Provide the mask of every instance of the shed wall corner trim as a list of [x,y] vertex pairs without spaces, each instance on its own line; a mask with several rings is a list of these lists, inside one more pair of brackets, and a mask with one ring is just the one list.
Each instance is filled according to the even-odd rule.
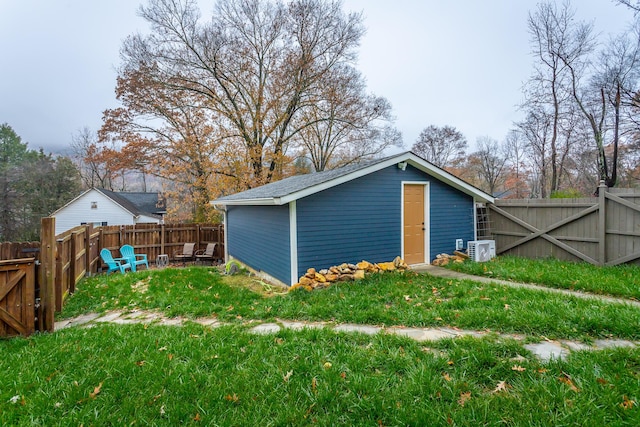
[[298,262],[297,239],[297,209],[296,200],[289,202],[289,219],[290,225],[289,230],[290,236],[290,266],[291,276],[289,285],[297,284],[298,278]]

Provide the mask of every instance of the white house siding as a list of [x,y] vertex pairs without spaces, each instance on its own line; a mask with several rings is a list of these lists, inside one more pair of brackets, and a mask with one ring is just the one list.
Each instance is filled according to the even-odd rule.
[[[101,224],[105,222],[109,225],[129,225],[134,224],[134,215],[107,197],[95,190],[90,190],[54,213],[56,221],[56,235],[84,223],[96,223]],[[96,209],[91,209],[92,202],[96,202]],[[155,222],[159,222],[156,218]]]

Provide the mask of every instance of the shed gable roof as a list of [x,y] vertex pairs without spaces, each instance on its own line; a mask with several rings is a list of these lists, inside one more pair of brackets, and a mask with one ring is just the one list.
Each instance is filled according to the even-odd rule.
[[477,201],[493,203],[494,197],[482,191],[444,170],[439,168],[411,152],[405,152],[396,155],[350,165],[332,170],[302,175],[294,176],[235,194],[219,198],[210,203],[217,205],[282,205],[301,198],[369,174],[404,161],[422,171],[473,197]]

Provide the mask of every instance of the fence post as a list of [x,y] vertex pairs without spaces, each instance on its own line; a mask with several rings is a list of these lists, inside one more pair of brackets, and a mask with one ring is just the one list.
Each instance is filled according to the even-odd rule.
[[43,326],[45,331],[53,332],[54,328],[55,300],[55,275],[56,267],[55,263],[56,255],[55,226],[55,218],[51,217],[41,218],[41,241],[40,258],[41,264],[39,281],[40,283],[40,295],[43,317]]
[[600,265],[604,265],[606,261],[606,195],[607,187],[604,180],[600,180],[598,190],[599,221],[598,226],[598,238],[599,242],[598,253],[598,261]]
[[96,265],[94,273],[99,273],[97,272],[102,271],[102,259],[100,255],[101,251],[104,247],[104,229],[103,227],[99,227],[99,233],[97,245],[98,245],[97,250],[98,257],[98,261]]
[[85,241],[84,245],[85,249],[85,262],[84,260],[85,267],[85,277],[91,276],[91,252],[92,254],[91,248],[92,244],[91,240],[91,236],[93,232],[93,225],[88,223],[85,227]]
[[[71,234],[70,248],[69,265],[69,280],[67,288],[69,293],[75,292],[75,281],[77,274],[77,254],[78,250],[77,243],[77,234],[79,234],[75,232]],[[62,309],[62,301],[60,301],[58,310]]]
[[160,232],[161,234],[160,239],[161,241],[160,254],[166,254],[165,249],[165,226],[163,222],[160,226],[161,230]]

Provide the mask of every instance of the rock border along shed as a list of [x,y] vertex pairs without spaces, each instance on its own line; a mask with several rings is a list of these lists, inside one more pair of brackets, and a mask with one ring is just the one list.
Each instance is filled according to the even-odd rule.
[[356,263],[363,260],[376,263],[393,260],[398,254],[410,265],[429,263],[437,253],[453,252],[457,238],[465,242],[476,239],[475,203],[493,203],[493,197],[409,151],[384,158],[327,171],[291,177],[259,187],[217,199],[210,203],[224,211],[226,260],[235,259],[254,269],[290,286],[310,267],[320,269],[343,263]]

